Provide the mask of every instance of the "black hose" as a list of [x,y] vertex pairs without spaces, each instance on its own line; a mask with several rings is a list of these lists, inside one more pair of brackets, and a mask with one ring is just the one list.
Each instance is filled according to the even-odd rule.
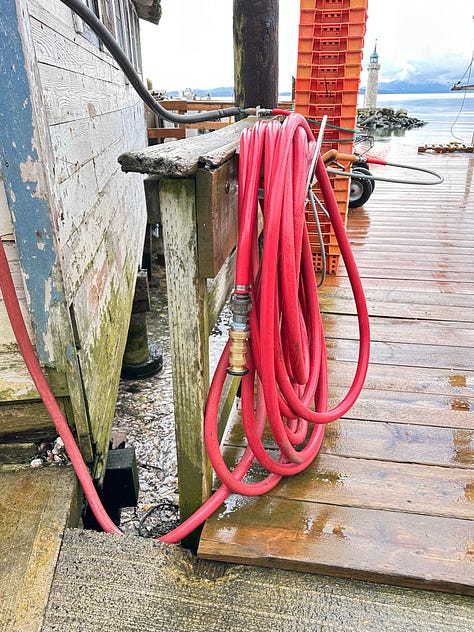
[[96,16],[81,0],[60,0],[67,6],[83,19],[90,27],[104,44],[116,61],[138,94],[148,107],[156,114],[162,118],[173,123],[184,124],[194,123],[219,119],[232,116],[241,115],[241,110],[237,107],[233,107],[187,115],[175,114],[167,110],[156,101],[145,87],[141,79],[116,41],[109,31]]

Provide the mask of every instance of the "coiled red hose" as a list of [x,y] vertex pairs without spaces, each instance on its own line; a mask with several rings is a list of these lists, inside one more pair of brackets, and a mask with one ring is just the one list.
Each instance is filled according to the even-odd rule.
[[[250,333],[247,367],[250,371],[242,379],[242,418],[248,445],[240,462],[232,471],[224,461],[219,446],[217,424],[219,403],[229,361],[229,342],[217,366],[208,397],[205,419],[206,448],[213,467],[223,485],[198,511],[173,532],[160,539],[166,542],[176,542],[202,523],[231,492],[246,495],[260,495],[272,489],[284,476],[300,472],[313,461],[320,448],[326,424],[343,416],[355,402],[363,385],[368,367],[370,340],[368,313],[360,279],[325,166],[320,157],[316,164],[316,174],[342,253],[357,307],[360,341],[358,364],[351,387],[341,402],[328,412],[328,384],[326,350],[310,244],[305,221],[306,183],[315,144],[310,128],[302,115],[292,114],[283,122],[260,120],[253,129],[245,130],[241,138],[239,166],[239,235],[236,268],[236,293],[245,293],[249,287],[253,305],[249,315]],[[262,207],[264,222],[262,259],[258,261],[258,202],[262,165],[264,193]],[[257,484],[242,481],[256,458],[270,474]],[[280,452],[277,462],[266,450],[261,440],[266,420]]]
[[[239,174],[239,234],[236,269],[236,293],[251,290],[252,308],[249,315],[250,336],[247,360],[248,374],[242,378],[242,417],[248,445],[241,460],[232,471],[226,466],[220,451],[217,429],[218,408],[229,362],[229,342],[221,356],[210,388],[205,415],[205,437],[208,454],[217,475],[223,484],[200,509],[176,529],[159,540],[165,542],[178,542],[200,525],[223,501],[231,492],[247,495],[259,495],[273,488],[283,476],[300,472],[313,461],[320,448],[326,424],[344,415],[355,402],[363,385],[368,365],[370,340],[368,314],[360,279],[323,161],[318,157],[315,170],[349,276],[357,308],[360,339],[358,364],[350,390],[337,406],[328,411],[328,385],[326,351],[310,245],[304,215],[307,179],[315,144],[310,128],[301,114],[290,114],[282,125],[276,121],[259,121],[252,130],[245,130],[241,139]],[[106,514],[72,434],[55,400],[34,353],[21,313],[3,246],[0,239],[0,286],[16,338],[30,373],[63,441],[91,508],[102,528],[107,532],[120,533],[119,529]],[[262,165],[264,193],[262,207],[264,222],[264,245],[261,262],[258,253],[258,202]],[[256,458],[270,474],[257,484],[242,481]],[[267,420],[280,453],[278,460],[273,459],[262,444],[262,435]]]

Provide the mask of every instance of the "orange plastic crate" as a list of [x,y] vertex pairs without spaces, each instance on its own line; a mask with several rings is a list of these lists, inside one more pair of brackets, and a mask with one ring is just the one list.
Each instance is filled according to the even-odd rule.
[[345,105],[339,104],[328,104],[324,105],[314,104],[316,105],[310,104],[308,107],[308,116],[317,120],[321,120],[324,115],[328,115],[328,121],[332,124],[338,124],[334,122],[343,118],[351,117],[355,122],[356,112],[356,104]]
[[300,0],[300,9],[313,9],[315,8],[321,10],[339,10],[351,8],[358,8],[360,7],[367,8],[368,0]]
[[368,0],[300,0],[300,7],[301,11],[312,10],[333,12],[334,11],[342,11],[348,9],[363,9],[367,10]]
[[[363,48],[363,36],[348,36],[346,37],[330,37],[312,38],[311,41],[312,51],[316,50],[321,52],[338,51],[361,51]],[[308,50],[303,47],[299,46],[299,50]],[[300,46],[302,41],[305,40],[300,39]]]
[[[309,235],[309,238],[311,250],[312,253],[321,253],[321,246],[317,235]],[[323,244],[324,252],[328,255],[340,255],[340,249],[339,245],[335,244],[327,243],[329,244]]]
[[342,93],[337,94],[335,93],[331,93],[315,94],[308,90],[300,90],[296,89],[295,94],[295,101],[297,112],[299,105],[305,106],[304,105],[316,104],[324,106],[327,105],[335,105],[342,104]]
[[353,64],[355,65],[350,64],[328,65],[319,64],[315,65],[306,65],[298,67],[298,79],[309,78],[326,78],[330,79],[339,78],[360,78],[361,64]]
[[[316,8],[313,13],[314,17],[314,23],[322,23],[326,24],[335,23],[346,23],[348,22],[356,24],[365,24],[367,17],[367,11],[365,7],[350,7],[352,8],[340,9],[320,9]],[[300,11],[302,16],[304,11],[310,12],[310,9]],[[305,21],[308,16],[305,16]]]
[[298,67],[303,66],[334,65],[356,65],[360,66],[362,61],[362,50],[355,50],[353,51],[329,51],[325,52],[315,51],[306,51],[298,53]]
[[359,85],[359,78],[349,77],[343,77],[341,78],[317,78],[311,80],[309,89],[313,92],[318,93],[322,92],[326,93],[337,92],[341,91],[346,92],[358,91]]
[[363,35],[357,36],[350,35],[346,37],[326,37],[322,37],[300,36],[298,49],[300,53],[302,52],[313,53],[315,50],[323,53],[328,53],[344,51],[352,52],[357,51],[359,54],[363,47]]
[[300,8],[309,8],[313,5],[316,9],[323,10],[336,10],[352,8],[363,8],[367,9],[368,4],[368,0],[314,0],[310,3],[309,0],[301,0]]
[[298,112],[298,106],[318,105],[323,107],[328,105],[357,106],[357,101],[358,91],[344,92],[341,91],[337,92],[321,91],[323,92],[313,92],[309,90],[300,90],[296,89],[295,94],[295,102]]
[[338,9],[334,10],[320,9],[301,9],[300,14],[300,25],[319,24],[326,26],[326,25],[353,24],[365,24],[367,17],[367,11],[364,6],[355,8]]
[[[327,274],[333,275],[337,273],[339,268],[340,260],[340,255],[326,255],[326,270]],[[322,257],[320,253],[312,253],[314,268],[316,272],[322,272]]]
[[314,22],[312,23],[300,23],[299,30],[299,37],[330,38],[349,37],[363,37],[365,33],[366,27],[365,22],[361,23],[353,23],[347,22],[336,24],[338,23],[329,23],[323,24]]

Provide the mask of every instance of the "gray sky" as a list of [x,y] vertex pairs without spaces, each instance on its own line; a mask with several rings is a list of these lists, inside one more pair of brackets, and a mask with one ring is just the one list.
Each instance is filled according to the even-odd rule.
[[[470,61],[474,46],[474,0],[397,0],[393,3],[386,0],[369,0],[369,16],[365,41],[365,58],[372,52],[376,38],[381,67],[381,80],[404,79],[437,79],[448,75],[458,81]],[[142,45],[144,76],[152,79],[154,88],[172,90],[187,88],[210,88],[233,85],[232,28],[232,0],[162,0],[163,16],[158,26],[142,22]],[[280,0],[280,25],[279,29],[280,49],[280,91],[290,91],[291,78],[296,72],[299,13],[300,0]],[[365,84],[365,72],[361,76],[361,84]]]

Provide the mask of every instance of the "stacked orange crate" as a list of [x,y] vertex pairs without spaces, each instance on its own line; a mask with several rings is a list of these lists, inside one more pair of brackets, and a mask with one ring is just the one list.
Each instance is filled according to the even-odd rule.
[[[357,100],[367,13],[368,0],[301,0],[297,75],[295,97],[295,109],[309,119],[315,136],[320,132],[318,123],[326,113],[328,126],[324,135],[323,151],[332,149],[351,154],[353,147],[353,131],[356,121]],[[318,213],[323,239],[328,273],[337,273],[340,252],[332,227],[323,213]],[[346,222],[349,187],[349,178],[332,176],[331,180],[342,218]],[[321,249],[312,210],[309,208],[306,213],[315,267],[317,271],[322,268]],[[316,186],[315,193],[320,197],[320,192]]]

